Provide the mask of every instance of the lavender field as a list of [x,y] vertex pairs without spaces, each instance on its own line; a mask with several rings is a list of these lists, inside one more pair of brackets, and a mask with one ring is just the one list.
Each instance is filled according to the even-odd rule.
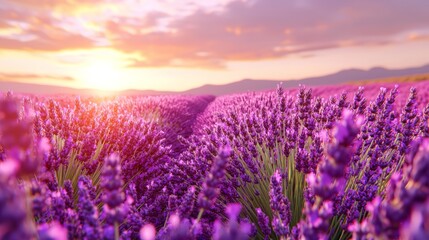
[[0,106],[0,239],[140,239],[144,240],[165,239],[177,240],[208,239],[220,240],[273,239],[429,239],[429,81],[396,84],[387,83],[370,84],[363,87],[351,85],[311,88],[283,89],[281,85],[272,91],[220,96],[176,96],[99,98],[95,97],[45,97],[2,93]]

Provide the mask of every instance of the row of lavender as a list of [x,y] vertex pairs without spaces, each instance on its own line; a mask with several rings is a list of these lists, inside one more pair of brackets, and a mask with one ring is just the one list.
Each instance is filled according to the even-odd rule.
[[[47,226],[59,226],[66,231],[69,239],[100,239],[104,236],[108,239],[114,239],[120,232],[121,238],[136,239],[143,224],[157,218],[165,218],[166,213],[160,214],[147,208],[140,210],[142,204],[152,202],[157,197],[155,180],[169,172],[168,167],[171,159],[179,155],[184,148],[177,140],[177,136],[188,137],[192,134],[192,127],[197,115],[201,113],[214,98],[210,96],[192,97],[133,97],[109,99],[64,97],[49,98],[39,97],[15,96],[9,93],[2,96],[0,111],[0,134],[1,138],[0,159],[0,239],[35,239],[38,227],[41,239],[49,239]],[[166,205],[152,205],[153,209],[165,209]],[[121,224],[128,215],[127,224]]]
[[[423,220],[428,217],[429,191],[429,182],[426,175],[429,171],[428,126],[429,112],[428,82],[415,84],[421,92],[405,83],[402,87],[386,84],[390,89],[370,86],[365,89],[351,86],[320,88],[314,91],[301,88],[285,92],[280,88],[275,92],[236,95],[218,98],[198,120],[195,136],[188,140],[189,150],[184,152],[172,172],[177,183],[175,195],[184,194],[184,199],[188,198],[185,191],[187,185],[202,186],[194,210],[184,218],[207,226],[208,231],[202,233],[203,238],[210,238],[210,226],[220,219],[225,221],[228,217],[228,210],[224,208],[229,203],[241,203],[242,232],[258,239],[350,239],[352,235],[356,239],[427,239],[429,231]],[[207,177],[205,173],[217,166],[216,157],[225,145],[230,149],[227,164],[223,165],[223,173],[213,173]],[[322,98],[332,88],[340,95]],[[238,232],[227,232],[229,239],[237,239]],[[210,176],[225,176],[214,182]]]
[[124,98],[100,101],[93,99],[60,98],[55,99],[19,98],[6,96],[1,107],[1,142],[2,150],[0,178],[0,237],[6,239],[56,239],[60,236],[71,239],[301,239],[349,239],[365,239],[426,238],[429,231],[423,221],[428,215],[429,182],[425,174],[429,171],[429,155],[425,137],[429,136],[429,109],[426,84],[420,84],[417,90],[408,86],[384,88],[372,87],[360,88],[345,86],[334,91],[347,90],[344,94],[328,97],[329,89],[318,88],[313,91],[303,88],[285,91],[281,88],[274,92],[228,96],[215,99],[211,97],[164,97]]

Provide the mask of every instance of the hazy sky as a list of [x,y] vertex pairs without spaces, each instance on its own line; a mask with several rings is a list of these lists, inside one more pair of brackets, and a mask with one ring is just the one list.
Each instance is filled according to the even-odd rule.
[[52,84],[82,88],[121,89],[131,88],[180,91],[206,84],[221,84],[246,78],[265,79],[293,79],[326,74],[348,68],[370,68],[376,66],[395,68],[411,67],[429,63],[429,0],[423,0],[113,0],[0,0],[0,80]]

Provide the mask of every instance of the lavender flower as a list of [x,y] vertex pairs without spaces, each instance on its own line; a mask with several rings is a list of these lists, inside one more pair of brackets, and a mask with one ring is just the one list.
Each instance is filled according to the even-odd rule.
[[44,224],[39,226],[38,231],[39,238],[37,239],[44,240],[67,240],[67,230],[57,222],[53,222],[55,223],[48,224]]
[[156,229],[153,225],[149,224],[147,224],[143,226],[140,231],[140,239],[143,240],[155,240],[156,234]]
[[[412,170],[409,176],[409,187],[407,187],[405,181],[398,185],[398,177],[392,178],[391,189],[390,187],[388,198],[384,202],[379,197],[375,198],[373,202],[367,206],[368,210],[371,214],[370,221],[370,235],[380,237],[386,237],[396,239],[400,237],[401,233],[401,223],[407,222],[409,223],[413,221],[410,217],[413,210],[418,208],[429,199],[429,181],[426,173],[429,171],[429,143],[426,138],[421,144],[418,154],[415,155],[412,165]],[[414,215],[418,221],[419,215]],[[418,222],[413,226],[419,226]],[[411,231],[407,227],[405,231]]]
[[425,201],[427,202],[415,206],[412,211],[409,220],[405,222],[405,223],[401,228],[401,232],[400,239],[410,240],[419,239],[429,239],[429,228],[427,224],[427,220],[429,217],[429,201]]
[[179,216],[182,218],[188,218],[191,214],[193,210],[194,206],[194,202],[195,202],[194,198],[195,192],[195,187],[193,186],[191,186],[188,190],[181,203],[178,210]]
[[279,236],[287,237],[289,233],[289,224],[291,217],[290,209],[290,205],[289,201],[286,196],[284,196],[282,189],[282,179],[280,174],[278,170],[271,176],[270,195],[270,205],[273,212],[273,216],[272,225],[274,232]]
[[211,170],[204,182],[200,193],[198,199],[198,205],[203,209],[210,209],[216,200],[218,196],[220,191],[219,187],[220,183],[224,177],[225,173],[225,169],[227,162],[227,160],[230,155],[231,149],[228,147],[224,147],[220,152],[218,157],[215,160]]
[[89,240],[94,239],[101,239],[101,233],[98,211],[94,204],[94,200],[90,193],[91,181],[85,177],[81,176],[78,183],[78,214],[79,220],[81,224],[82,237]]
[[263,234],[264,240],[268,240],[271,233],[271,229],[269,220],[268,216],[265,215],[260,208],[257,208],[256,211],[257,212],[258,224]]
[[195,239],[198,232],[198,226],[193,225],[188,219],[182,219],[176,214],[172,214],[174,215],[171,215],[168,221],[168,225],[159,232],[156,238],[157,239],[175,240],[190,239],[190,240]]
[[216,240],[246,240],[250,238],[251,234],[251,227],[250,223],[246,222],[239,222],[239,215],[241,211],[241,204],[229,204],[226,208],[226,212],[228,216],[228,220],[227,224],[223,225],[218,219],[214,224],[214,228],[213,239]]

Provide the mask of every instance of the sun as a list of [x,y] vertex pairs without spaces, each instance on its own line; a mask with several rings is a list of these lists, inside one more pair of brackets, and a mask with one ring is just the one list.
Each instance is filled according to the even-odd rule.
[[124,90],[127,86],[125,85],[124,76],[123,70],[118,62],[112,59],[101,59],[97,59],[85,64],[80,72],[81,77],[79,78],[82,80],[85,87],[100,90],[107,90],[111,91]]

